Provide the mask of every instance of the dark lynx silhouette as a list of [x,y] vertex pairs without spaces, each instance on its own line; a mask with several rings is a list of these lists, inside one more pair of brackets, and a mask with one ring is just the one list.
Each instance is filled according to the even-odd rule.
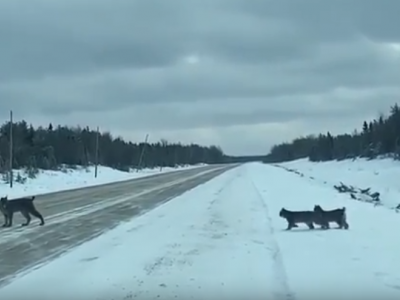
[[285,219],[288,223],[287,231],[297,227],[298,227],[297,223],[298,224],[302,223],[307,225],[310,229],[314,229],[314,223],[320,225],[321,225],[321,227],[325,229],[329,228],[329,224],[322,218],[321,218],[320,214],[317,214],[313,211],[290,211],[284,208],[282,208],[279,214],[279,216]]
[[337,209],[331,210],[323,210],[321,206],[319,205],[315,205],[314,207],[314,211],[319,219],[320,219],[327,223],[329,229],[329,222],[333,222],[337,223],[340,229],[349,229],[349,225],[347,222],[346,208],[345,207]]
[[26,219],[26,223],[23,223],[22,226],[29,226],[31,219],[31,214],[41,220],[40,226],[45,224],[43,216],[41,215],[35,207],[33,201],[35,198],[35,196],[30,197],[26,197],[10,200],[9,201],[7,196],[0,198],[0,209],[4,216],[5,220],[3,227],[11,227],[13,222],[13,216],[15,212],[20,212]]

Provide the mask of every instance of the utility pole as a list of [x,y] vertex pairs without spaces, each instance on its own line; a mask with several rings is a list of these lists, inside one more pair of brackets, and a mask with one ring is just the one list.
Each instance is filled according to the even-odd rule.
[[10,119],[9,138],[9,174],[10,188],[13,188],[13,113],[11,109],[10,111]]
[[95,172],[94,176],[96,179],[98,175],[98,171],[99,155],[99,127],[97,127],[96,135],[95,148]]
[[148,140],[149,134],[146,134],[145,140],[144,143],[139,159],[137,170],[137,172],[140,170],[142,162],[144,156],[145,150]]

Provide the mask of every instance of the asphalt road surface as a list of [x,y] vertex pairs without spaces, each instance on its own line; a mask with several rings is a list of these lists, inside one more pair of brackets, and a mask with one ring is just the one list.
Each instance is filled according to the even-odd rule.
[[18,212],[14,218],[13,228],[0,228],[0,286],[6,284],[19,273],[53,259],[74,247],[98,236],[123,222],[140,215],[205,182],[238,165],[215,165],[145,177],[132,180],[98,186],[40,195],[34,200],[36,206],[45,218],[46,225],[38,227],[39,221],[32,216],[32,223],[27,227],[20,227],[24,220]]

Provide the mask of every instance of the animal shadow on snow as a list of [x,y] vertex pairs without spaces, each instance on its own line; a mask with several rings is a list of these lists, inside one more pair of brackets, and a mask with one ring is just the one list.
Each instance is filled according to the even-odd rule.
[[328,230],[321,228],[315,228],[310,230],[309,228],[298,228],[291,230],[284,229],[280,229],[281,232],[290,233],[302,233],[306,232],[310,233],[315,232],[327,232],[332,231],[341,230],[340,228],[334,227]]
[[280,229],[281,232],[294,233],[310,232],[310,233],[314,232],[327,231],[326,229],[320,228],[309,229],[308,227],[303,227],[305,228],[297,228],[290,230],[284,229]]

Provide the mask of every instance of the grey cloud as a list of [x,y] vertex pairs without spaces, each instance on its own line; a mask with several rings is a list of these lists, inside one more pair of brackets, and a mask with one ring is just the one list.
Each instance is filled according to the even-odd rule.
[[261,18],[278,18],[297,24],[297,28],[302,29],[310,35],[315,33],[320,38],[327,40],[342,40],[354,37],[357,34],[361,34],[383,41],[400,41],[400,33],[396,28],[398,25],[398,12],[400,8],[400,2],[389,0],[375,1],[377,0],[351,0],[321,1],[315,0],[299,1],[283,0],[279,1],[271,0],[256,0],[252,1],[240,0],[233,0],[234,6],[238,11],[244,11],[251,15],[255,15]]
[[174,1],[169,2],[156,0],[140,1],[108,1],[104,0],[96,1],[81,0],[57,1],[38,0],[34,1],[12,0],[0,1],[0,34],[2,45],[0,60],[0,79],[7,79],[25,76],[32,78],[49,74],[71,74],[83,71],[97,71],[109,68],[161,66],[171,64],[182,54],[185,39],[190,33],[184,25],[187,19],[182,1]]
[[[155,103],[151,105],[129,105],[123,108],[115,107],[109,104],[108,110],[103,109],[82,110],[76,111],[70,110],[68,114],[45,114],[53,117],[47,118],[47,122],[58,122],[72,120],[74,124],[82,123],[84,125],[107,127],[111,124],[117,131],[123,131],[128,129],[144,131],[149,130],[154,132],[162,130],[171,130],[205,128],[209,129],[236,126],[248,126],[255,125],[306,121],[312,124],[321,124],[353,119],[355,113],[360,109],[360,105],[366,105],[376,110],[376,105],[382,105],[379,99],[389,106],[387,99],[391,99],[399,93],[398,89],[388,93],[379,89],[356,93],[346,90],[339,89],[330,95],[318,94],[313,96],[307,95],[302,97],[297,101],[297,96],[276,98],[267,101],[263,98],[239,99],[233,102],[223,99],[215,99],[206,106],[200,101],[196,102],[176,103],[171,102],[161,103]],[[19,113],[32,114],[32,111],[19,111]]]
[[[374,114],[378,110],[384,110],[399,97],[400,55],[383,43],[400,42],[398,11],[400,2],[385,0],[322,1],[314,0],[291,1],[287,0],[134,0],[130,1],[88,0],[2,0],[0,4],[0,99],[3,109],[0,116],[6,117],[6,108],[13,108],[20,117],[28,117],[36,122],[67,122],[99,125],[121,132],[152,130],[180,138],[179,128],[195,131],[206,127],[212,141],[217,135],[223,146],[233,148],[236,125],[254,128],[299,122],[305,126],[285,130],[283,134],[267,136],[264,131],[253,135],[247,130],[249,152],[258,152],[254,145],[265,146],[314,129],[338,131],[358,125],[359,121]],[[199,63],[190,65],[184,62],[184,57],[193,54],[199,55]]]
[[[201,102],[210,106],[216,99],[223,100],[226,106],[233,102],[251,103],[252,98],[260,98],[273,109],[283,96],[293,96],[290,101],[295,101],[304,105],[302,98],[308,94],[321,94],[341,85],[350,88],[368,88],[384,85],[397,84],[400,71],[395,65],[375,59],[373,55],[357,55],[356,49],[363,49],[361,44],[359,48],[353,49],[354,53],[349,52],[348,57],[339,55],[335,60],[334,51],[327,50],[325,54],[312,61],[307,59],[303,63],[275,65],[263,64],[259,66],[249,65],[235,65],[205,61],[201,65],[140,70],[123,70],[119,72],[102,73],[72,78],[67,77],[53,78],[35,82],[8,84],[0,85],[0,95],[2,99],[13,99],[12,103],[26,109],[36,109],[46,113],[61,114],[73,111],[77,108],[82,111],[104,110],[127,107],[138,104],[181,103]],[[23,104],[28,102],[41,104],[32,108]]]

